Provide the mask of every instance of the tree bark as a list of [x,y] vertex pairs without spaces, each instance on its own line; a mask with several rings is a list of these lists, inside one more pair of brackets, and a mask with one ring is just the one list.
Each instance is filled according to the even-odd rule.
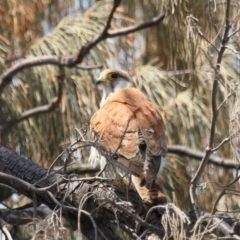
[[[50,172],[32,161],[24,157],[18,155],[14,152],[6,147],[0,146],[0,182],[14,188],[17,192],[26,196],[38,202],[46,205],[52,210],[56,208],[61,209],[64,217],[70,222],[73,229],[77,229],[79,212],[82,211],[80,220],[82,233],[90,239],[94,239],[96,234],[95,229],[98,233],[101,231],[109,239],[116,239],[117,235],[116,227],[118,226],[124,230],[130,229],[128,233],[134,240],[137,236],[136,223],[137,221],[142,231],[148,227],[150,231],[145,237],[149,236],[152,231],[156,237],[163,233],[163,229],[159,226],[160,221],[156,219],[155,214],[150,217],[151,224],[142,220],[140,217],[141,214],[145,215],[146,211],[139,196],[136,192],[117,186],[110,180],[98,178],[78,179],[76,177],[64,176],[53,171]],[[97,226],[97,230],[94,228],[91,217]],[[98,234],[98,240],[103,238]]]

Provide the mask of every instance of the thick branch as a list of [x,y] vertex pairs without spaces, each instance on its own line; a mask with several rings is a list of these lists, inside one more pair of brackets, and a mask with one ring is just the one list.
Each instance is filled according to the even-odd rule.
[[51,211],[46,205],[42,205],[34,209],[34,207],[30,207],[25,209],[18,208],[16,209],[1,209],[0,212],[0,218],[3,220],[7,223],[13,225],[24,225],[30,222],[32,222],[33,218],[33,217],[37,217],[43,219],[47,217],[51,212]]
[[[186,146],[180,145],[168,145],[168,153],[172,153],[180,155],[184,155],[195,159],[199,161],[201,161],[205,154],[204,152],[194,150]],[[211,155],[209,158],[208,163],[212,163],[212,164],[226,168],[239,168],[239,163],[233,160],[229,159],[222,158],[217,156]]]
[[[54,172],[50,172],[46,179],[48,171],[26,158],[19,156],[6,147],[0,146],[0,181],[15,189],[19,192],[33,199],[35,198],[39,203],[43,203],[55,210],[60,209],[63,215],[68,221],[70,225],[76,228],[78,212],[82,212],[81,219],[82,232],[90,239],[94,239],[96,230],[104,234],[109,239],[118,239],[116,233],[115,228],[119,226],[134,239],[144,235],[143,239],[158,239],[163,238],[164,232],[159,219],[160,215],[153,211],[149,211],[147,215],[140,198],[136,192],[127,189],[118,187],[112,184],[112,181],[104,179],[98,178],[78,179],[65,177]],[[9,216],[3,218],[10,223],[17,219],[21,225],[25,219],[15,218],[18,210],[12,210],[0,211],[0,215],[9,212]],[[221,221],[219,217],[214,217],[214,220],[219,221],[218,229],[225,235],[231,234],[231,227]],[[139,234],[136,230],[136,221],[143,231]],[[182,216],[181,211],[172,215],[175,221],[176,215]],[[29,221],[30,215],[34,213],[32,208],[26,221]],[[40,208],[36,208],[36,214],[41,214]],[[92,221],[96,224],[97,229],[93,227]],[[158,207],[164,209],[164,205]]]
[[[121,224],[129,227],[132,229],[136,229],[135,222],[131,215],[136,215],[136,219],[140,219],[136,213],[146,211],[142,206],[142,202],[136,191],[128,191],[128,195],[125,188],[120,188],[112,184],[112,181],[98,178],[81,179],[65,177],[54,172],[50,172],[48,177],[46,178],[48,171],[26,158],[19,156],[6,147],[0,146],[0,182],[1,182],[15,189],[20,193],[32,199],[36,198],[37,202],[46,204],[49,208],[54,209],[58,208],[62,209],[63,214],[71,223],[76,229],[77,223],[77,215],[79,207],[83,211],[87,212],[94,218],[95,222],[99,222],[108,220],[110,222],[116,220],[116,217]],[[87,215],[82,214],[81,217],[82,230],[90,228],[83,225],[92,224]],[[150,224],[144,221],[144,226],[149,226],[151,230],[157,228]],[[86,196],[88,200],[84,203],[83,207],[79,206],[79,203],[84,202]],[[159,220],[156,223],[160,229]],[[126,212],[122,212],[124,208]],[[115,239],[110,237],[107,239]]]

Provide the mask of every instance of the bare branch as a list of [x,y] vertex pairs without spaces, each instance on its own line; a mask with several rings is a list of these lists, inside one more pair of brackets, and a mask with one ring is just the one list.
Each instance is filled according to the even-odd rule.
[[226,48],[226,45],[229,39],[229,38],[228,34],[231,27],[230,24],[229,20],[229,16],[230,0],[227,0],[226,3],[225,20],[226,24],[225,29],[222,40],[221,41],[222,44],[218,54],[216,65],[214,69],[215,73],[214,80],[212,88],[212,115],[210,133],[208,146],[206,147],[205,154],[203,157],[199,167],[197,171],[192,179],[190,189],[190,193],[191,203],[192,203],[195,210],[196,210],[195,198],[196,198],[195,194],[197,181],[198,182],[199,181],[203,173],[205,167],[212,153],[212,149],[214,144],[215,130],[218,115],[218,111],[216,99],[218,89],[218,85],[220,72],[220,67],[224,52]]
[[[91,164],[79,162],[75,162],[68,164],[68,165],[66,169],[66,174],[76,173],[77,174],[83,174],[89,173],[87,174],[92,173],[94,174],[100,171],[100,166],[94,167]],[[61,174],[64,172],[63,167],[59,166],[57,166],[53,168],[54,170],[55,171]]]
[[89,42],[83,46],[81,48],[78,53],[74,56],[67,57],[65,56],[44,56],[23,60],[17,64],[16,64],[10,68],[4,73],[0,77],[0,95],[4,89],[11,81],[11,77],[20,71],[24,69],[29,68],[35,66],[39,66],[47,64],[70,67],[76,67],[76,65],[81,63],[90,50],[100,42],[108,38],[110,38],[124,35],[138,31],[152,26],[156,25],[164,19],[164,14],[158,16],[146,22],[129,27],[121,28],[123,29],[107,32],[110,28],[112,18],[114,13],[116,9],[119,5],[121,1],[119,0],[115,0],[107,21],[102,31],[99,35]]
[[89,51],[91,49],[101,41],[107,38],[108,36],[108,31],[111,26],[111,22],[115,11],[120,4],[121,2],[121,0],[114,0],[113,2],[113,6],[111,10],[105,25],[101,33],[93,39],[81,48],[77,55],[74,57],[69,59],[69,66],[75,66],[78,62],[78,64],[82,62],[84,58]]
[[121,210],[124,213],[128,215],[133,219],[137,221],[139,224],[148,228],[159,233],[159,234],[163,233],[163,229],[158,228],[150,224],[144,220],[143,220],[137,216],[133,213],[132,212],[128,212],[128,210],[120,203],[116,203],[118,202],[113,201],[110,199],[106,199],[106,200],[109,204],[110,202],[112,206],[116,208]]
[[222,186],[218,183],[215,182],[215,184],[222,188],[223,188],[221,192],[215,201],[214,205],[211,212],[212,215],[215,214],[216,210],[217,212],[217,207],[218,203],[222,197],[226,194],[227,194],[227,189],[228,191],[230,186],[231,186],[238,181],[239,181],[240,177],[239,175],[238,177],[237,177],[232,181],[228,184],[224,186]]
[[223,139],[221,143],[216,147],[211,149],[211,152],[214,152],[221,148],[224,144],[229,142],[231,138],[231,135],[230,137]]
[[47,104],[30,109],[22,113],[22,114],[15,118],[5,122],[0,128],[2,130],[8,129],[13,126],[13,125],[31,117],[36,116],[40,114],[46,113],[50,112],[58,106],[61,101],[62,97],[63,87],[63,83],[64,77],[63,75],[59,75],[58,77],[57,75],[58,83],[58,92],[56,97],[55,97]]
[[[168,145],[168,153],[172,153],[176,154],[183,155],[190,157],[199,161],[201,161],[205,154],[204,152],[194,150],[186,146],[182,145]],[[211,163],[215,165],[220,166],[227,168],[239,168],[240,166],[240,164],[237,162],[231,159],[227,159],[212,155],[209,158],[208,164],[209,163]]]
[[[23,207],[12,209],[1,209],[0,212],[0,218],[2,219],[9,224],[16,225],[24,225],[32,221],[33,219],[35,209],[31,206],[32,207],[21,208]],[[36,217],[43,219],[49,214],[51,213],[51,211],[47,206],[42,204],[41,206],[37,207],[36,212]]]
[[229,39],[233,36],[238,32],[240,31],[240,28],[238,28],[238,29],[231,33],[228,37]]
[[218,112],[222,106],[226,103],[229,98],[235,94],[235,92],[232,92],[228,94],[228,95],[219,106],[217,110]]
[[221,39],[219,35],[219,31],[220,32],[217,27],[215,23],[213,14],[211,6],[211,3],[215,4],[214,9],[214,13],[216,10],[216,5],[215,1],[208,0],[208,7],[209,17],[210,21],[213,26],[214,31],[215,30],[217,38],[221,41]]
[[[204,152],[195,150],[183,145],[168,145],[168,153],[169,153],[186,156],[191,158],[194,160],[201,161],[205,153]],[[66,166],[66,174],[76,173],[77,174],[81,174],[83,175],[87,173],[89,174],[90,173],[94,174],[100,171],[100,166],[92,167],[92,165],[87,163],[77,162],[72,162]],[[209,163],[226,168],[234,168],[238,169],[240,166],[240,164],[234,160],[211,155],[208,162]],[[57,166],[53,167],[53,163],[49,169],[50,170],[54,169],[53,170],[59,173],[63,174],[64,172],[64,167],[62,166]],[[59,159],[64,152],[62,152],[53,162],[55,163],[57,159]],[[82,141],[84,142],[86,146],[91,145],[88,141]],[[224,143],[226,142],[228,141],[224,141]]]
[[76,68],[78,69],[85,70],[100,69],[104,66],[100,65],[92,66],[87,66],[77,65]]
[[128,27],[122,28],[123,29],[113,31],[109,31],[107,39],[108,38],[109,38],[125,35],[141,30],[145,29],[158,24],[164,19],[165,15],[166,14],[162,14],[158,16],[151,19],[151,20],[144,22],[143,23]]
[[197,28],[198,34],[199,36],[200,34],[200,37],[204,39],[208,44],[209,42],[209,46],[210,44],[217,52],[218,54],[219,52],[219,51],[214,44],[207,39],[201,31],[199,27]]

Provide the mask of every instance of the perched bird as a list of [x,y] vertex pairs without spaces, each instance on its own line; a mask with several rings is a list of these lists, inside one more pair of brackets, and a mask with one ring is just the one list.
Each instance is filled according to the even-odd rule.
[[[172,190],[168,183],[159,176],[164,162],[167,149],[164,124],[159,110],[156,105],[149,101],[147,97],[140,91],[136,89],[135,84],[128,73],[118,69],[108,69],[102,71],[97,81],[97,85],[102,88],[102,99],[100,105],[100,109],[92,116],[90,124],[91,130],[100,148],[96,150],[92,150],[90,156],[90,161],[94,163],[99,159],[102,168],[104,167],[105,159],[110,163],[113,176],[126,176],[127,172],[131,174],[131,182],[144,202],[150,204],[166,203],[166,199],[162,189],[163,187],[168,190]],[[96,151],[98,151],[98,158],[96,152]]]

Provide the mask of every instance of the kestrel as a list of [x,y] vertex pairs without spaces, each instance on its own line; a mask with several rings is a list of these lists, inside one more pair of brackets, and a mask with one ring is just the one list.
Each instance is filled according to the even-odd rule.
[[[101,87],[102,91],[102,99],[100,105],[100,109],[92,116],[90,124],[91,130],[101,149],[98,150],[102,156],[99,161],[103,162],[107,157],[107,162],[111,163],[113,171],[119,176],[124,176],[124,172],[131,174],[131,181],[144,203],[152,204],[165,203],[166,199],[162,189],[163,187],[168,190],[173,190],[159,175],[161,172],[167,150],[167,145],[163,120],[157,106],[148,100],[144,94],[135,87],[135,84],[129,74],[119,69],[109,69],[102,71],[97,81],[97,85]],[[90,161],[96,161],[96,155],[93,150],[90,157]]]

